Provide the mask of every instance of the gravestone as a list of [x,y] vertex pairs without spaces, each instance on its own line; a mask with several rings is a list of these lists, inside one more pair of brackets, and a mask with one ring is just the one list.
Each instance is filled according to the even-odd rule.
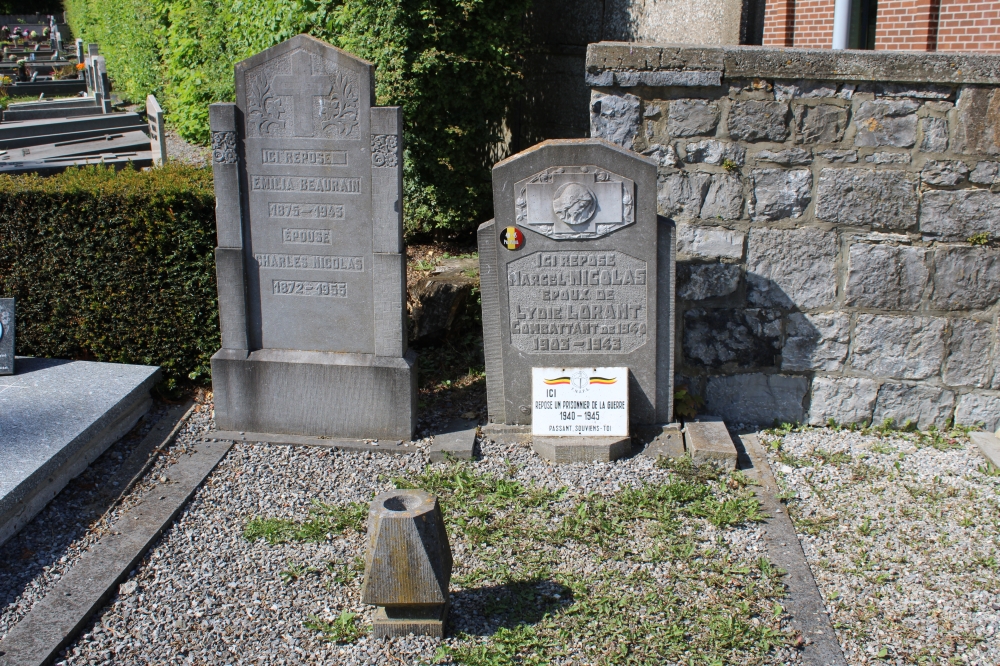
[[399,107],[374,107],[373,65],[311,37],[301,34],[235,65],[237,104],[212,104],[210,110],[218,237],[216,253],[222,346],[212,359],[216,425],[221,430],[330,437],[410,439],[415,423],[416,378],[413,355],[406,347],[405,256],[402,234],[402,116]]
[[166,139],[164,135],[164,115],[162,109],[153,95],[148,95],[146,102],[146,109],[150,143],[153,162],[153,166],[159,167],[166,163],[167,159],[167,152]]
[[85,63],[85,56],[83,43],[82,39],[79,38],[75,40],[76,55],[77,63]]
[[12,375],[15,371],[15,299],[14,298],[0,299],[0,375]]
[[[672,223],[656,215],[656,162],[599,139],[548,141],[501,162],[493,170],[495,219],[481,226],[478,232],[490,429],[532,424],[532,368],[566,369],[569,377],[572,369],[627,368],[630,426],[670,423],[673,415],[673,350],[674,234]],[[573,444],[572,460],[607,460],[627,453],[620,439],[583,437]],[[552,460],[552,449],[536,445],[536,451]]]

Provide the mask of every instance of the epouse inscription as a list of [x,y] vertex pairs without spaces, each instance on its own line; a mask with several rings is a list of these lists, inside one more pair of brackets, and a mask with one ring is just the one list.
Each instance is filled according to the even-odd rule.
[[579,251],[536,252],[509,263],[507,276],[510,314],[510,339],[514,347],[526,353],[599,352],[619,354],[632,352],[647,342],[647,263],[618,251],[589,252]]

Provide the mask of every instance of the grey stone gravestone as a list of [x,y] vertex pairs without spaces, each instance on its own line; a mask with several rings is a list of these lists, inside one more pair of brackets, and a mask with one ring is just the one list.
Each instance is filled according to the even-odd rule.
[[85,63],[85,56],[83,44],[83,40],[78,38],[75,42],[77,63]]
[[15,299],[14,298],[0,299],[0,375],[10,375],[15,373]]
[[410,439],[415,423],[416,378],[413,355],[406,347],[405,256],[402,235],[402,115],[398,107],[374,107],[373,65],[311,37],[300,35],[235,65],[237,104],[213,104],[210,108],[218,235],[217,262],[222,348],[212,359],[216,423],[220,430],[351,438]]
[[493,170],[495,219],[482,225],[478,231],[489,417],[499,427],[532,423],[531,367],[629,367],[630,425],[665,424],[672,420],[673,395],[674,283],[674,233],[672,223],[656,215],[656,162],[600,139],[548,141],[501,162]]
[[108,114],[112,112],[111,105],[110,82],[107,73],[106,62],[104,56],[96,55],[90,56],[91,68],[91,74],[94,85],[94,96],[98,106],[103,110],[103,113]]
[[152,156],[154,166],[159,167],[166,163],[167,159],[167,152],[166,139],[164,135],[164,115],[162,109],[153,95],[148,95],[146,102],[146,110]]

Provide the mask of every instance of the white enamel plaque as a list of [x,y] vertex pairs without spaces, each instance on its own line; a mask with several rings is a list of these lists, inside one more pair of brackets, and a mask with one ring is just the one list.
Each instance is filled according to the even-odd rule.
[[628,397],[628,367],[608,367],[544,368],[534,367],[532,371],[532,434],[538,436],[629,436]]

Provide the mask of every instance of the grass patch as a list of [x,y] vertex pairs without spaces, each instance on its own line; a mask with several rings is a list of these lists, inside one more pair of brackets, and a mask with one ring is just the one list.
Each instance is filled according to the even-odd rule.
[[343,612],[333,621],[326,621],[313,614],[303,625],[320,633],[324,639],[330,641],[338,643],[351,643],[367,632],[367,628],[361,626],[359,615],[355,613]]
[[325,541],[331,534],[338,534],[350,529],[359,532],[363,531],[368,512],[368,506],[361,503],[350,503],[343,505],[329,505],[314,500],[307,520],[303,521],[281,518],[272,518],[254,517],[245,526],[243,536],[251,542],[262,538],[272,545],[293,541],[309,541],[318,542]]

